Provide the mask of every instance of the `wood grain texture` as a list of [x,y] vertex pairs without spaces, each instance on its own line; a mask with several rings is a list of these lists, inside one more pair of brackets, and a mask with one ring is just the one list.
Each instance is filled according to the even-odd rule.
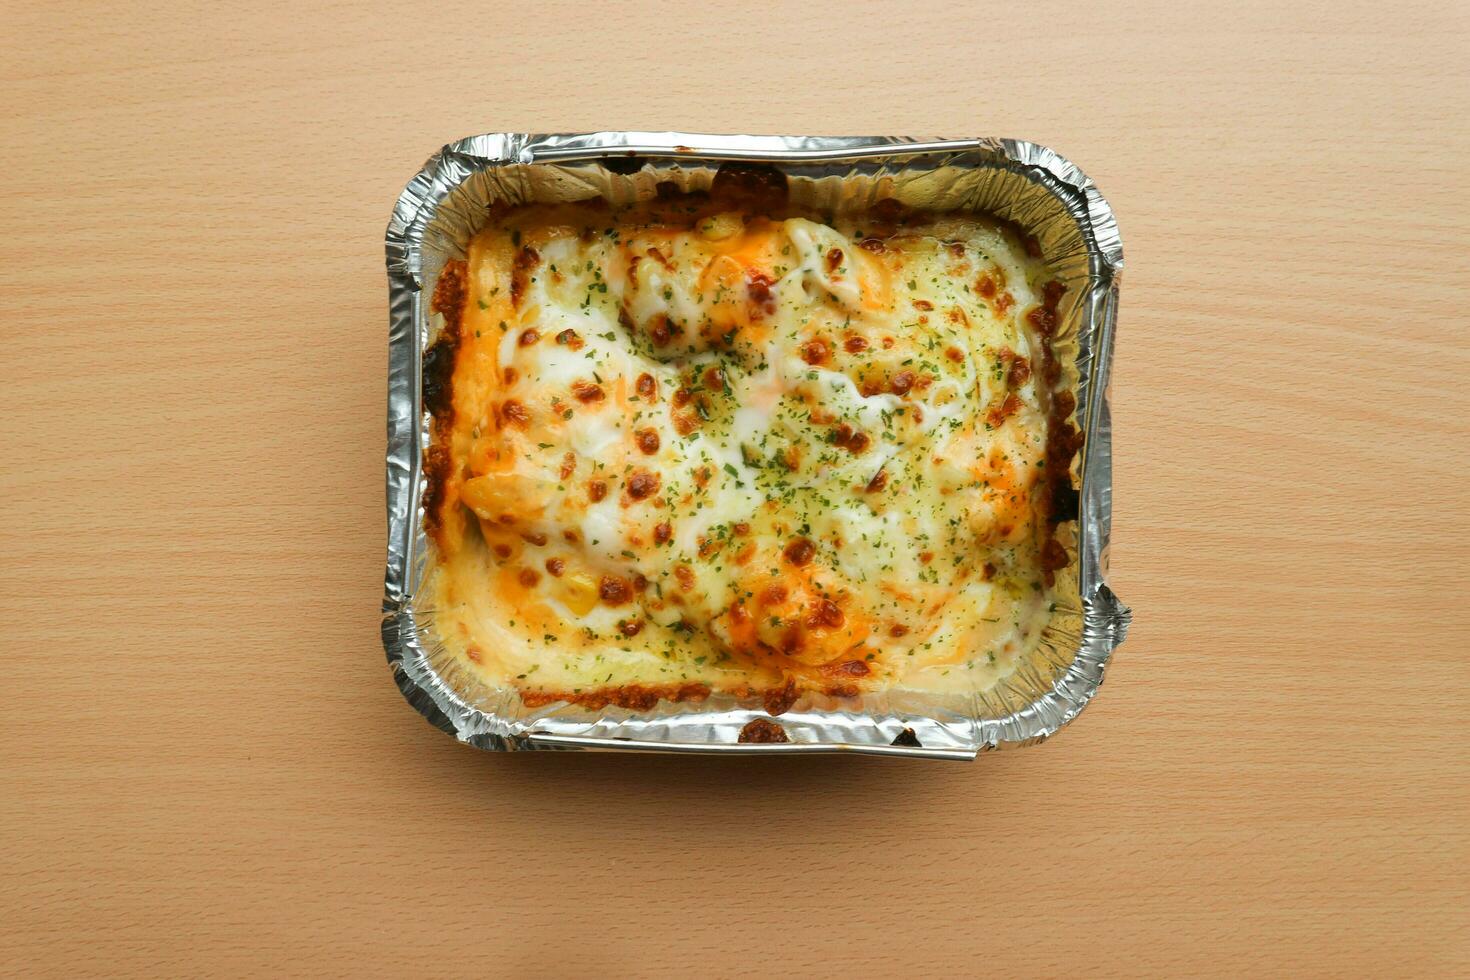
[[[1460,191],[1470,154],[1470,9],[1464,4],[1134,4],[1046,9],[997,3],[700,5],[619,4],[307,6],[275,0],[253,6],[6,3],[0,64],[0,182],[7,215],[0,243],[0,560],[9,593],[0,747],[0,973],[490,975],[1458,974],[1470,972],[1470,628],[1468,220]],[[1119,214],[1127,257],[1114,389],[1118,437],[1113,582],[1137,617],[1097,702],[1054,743],[958,766],[833,758],[758,760],[474,753],[424,725],[391,685],[376,633],[384,551],[385,282],[381,242],[390,204],[422,160],[447,140],[482,131],[602,129],[1018,136],[1052,145],[1090,172]]]

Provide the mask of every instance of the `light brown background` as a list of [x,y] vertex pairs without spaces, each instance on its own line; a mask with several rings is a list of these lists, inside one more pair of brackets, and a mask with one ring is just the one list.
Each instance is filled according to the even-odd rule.
[[[1012,974],[1220,972],[1446,974],[1470,970],[1470,680],[1467,291],[1470,16],[1464,4],[1259,3],[1149,3],[1104,10],[991,4],[579,4],[322,6],[277,1],[251,9],[5,3],[0,22],[0,382],[0,558],[6,592],[0,720],[0,971],[128,973]],[[382,230],[401,185],[442,142],[481,131],[601,129],[1018,136],[1054,145],[1094,176],[1120,217],[1127,259],[1114,389],[1118,437],[1113,582],[1137,617],[1097,702],[1054,743],[957,766],[830,757],[781,760],[477,754],[431,729],[398,696],[380,651],[386,314]]]

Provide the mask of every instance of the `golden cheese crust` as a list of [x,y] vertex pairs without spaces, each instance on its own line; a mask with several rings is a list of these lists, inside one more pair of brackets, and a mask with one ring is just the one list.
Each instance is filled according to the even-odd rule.
[[732,171],[707,195],[669,195],[616,212],[599,202],[502,210],[439,277],[432,303],[445,327],[424,361],[425,405],[434,416],[424,508],[436,564],[430,581],[438,635],[493,686],[516,688],[529,707],[561,701],[649,710],[660,700],[700,700],[716,692],[759,698],[777,715],[810,691],[843,698],[883,689],[967,692],[991,686],[1037,643],[1050,614],[1053,573],[1068,557],[1052,535],[1054,510],[1065,510],[1079,438],[1069,419],[1075,406],[1049,344],[1064,286],[1045,279],[1029,244],[999,223],[972,215],[905,213],[890,201],[864,214],[823,216],[787,207],[779,183]]

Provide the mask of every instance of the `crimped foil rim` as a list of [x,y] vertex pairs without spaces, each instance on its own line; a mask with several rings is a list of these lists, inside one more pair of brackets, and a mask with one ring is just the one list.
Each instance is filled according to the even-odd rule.
[[[1111,428],[1107,391],[1123,248],[1114,214],[1091,180],[1073,163],[1041,144],[1009,139],[920,140],[900,137],[797,137],[627,132],[580,134],[497,133],[471,137],[445,146],[410,180],[394,206],[385,237],[390,303],[390,348],[386,485],[389,534],[382,630],[385,651],[401,692],[430,722],[468,744],[487,749],[611,749],[758,754],[829,751],[969,760],[979,751],[1038,743],[1054,734],[1079,714],[1101,685],[1109,656],[1125,638],[1132,614],[1105,584],[1106,554],[1111,518]],[[1001,718],[976,718],[972,748],[832,742],[753,745],[733,743],[681,743],[532,732],[508,737],[486,712],[465,703],[432,667],[418,642],[408,590],[422,461],[419,442],[421,338],[425,333],[422,272],[423,234],[436,209],[457,186],[475,172],[504,164],[555,163],[625,156],[698,162],[745,161],[802,164],[974,153],[1021,172],[1068,204],[1086,241],[1089,261],[1089,312],[1094,331],[1090,382],[1095,388],[1084,423],[1085,446],[1079,514],[1079,586],[1084,613],[1081,643],[1070,664],[1043,696]]]

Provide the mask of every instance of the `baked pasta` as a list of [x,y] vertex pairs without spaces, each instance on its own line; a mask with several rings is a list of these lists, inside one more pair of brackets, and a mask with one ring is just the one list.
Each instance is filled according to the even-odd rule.
[[515,688],[529,707],[563,701],[646,709],[662,698],[689,701],[717,692],[761,699],[774,715],[808,692],[839,698],[892,689],[963,693],[991,686],[1036,645],[1051,613],[1054,572],[1068,561],[1053,533],[1078,440],[1049,340],[1065,287],[1046,278],[1033,244],[1002,224],[978,215],[909,213],[888,201],[859,214],[824,215],[788,206],[780,185],[731,172],[708,194],[669,194],[619,210],[599,201],[502,209],[439,276],[432,306],[445,323],[425,362],[425,400],[433,419],[424,508],[433,553],[430,586],[434,633],[492,686]]

